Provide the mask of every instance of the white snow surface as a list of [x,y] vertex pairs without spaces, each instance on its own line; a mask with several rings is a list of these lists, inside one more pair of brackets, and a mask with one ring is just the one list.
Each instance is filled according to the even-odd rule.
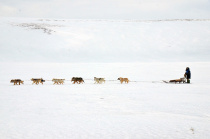
[[[0,63],[0,133],[1,139],[58,139],[62,138],[67,139],[96,139],[100,138],[105,139],[149,139],[153,138],[162,139],[208,139],[210,136],[210,91],[210,74],[206,74],[210,71],[210,62],[198,63],[194,62],[190,63],[153,63],[63,63]],[[162,82],[162,80],[168,80],[182,77],[186,66],[190,66],[192,73],[192,77],[191,84],[167,84]],[[70,79],[75,76],[84,77],[85,84],[71,84]],[[41,77],[47,81],[43,85],[32,85],[31,78],[38,78]],[[25,81],[25,85],[15,86],[8,82],[14,78],[19,78]],[[65,85],[53,85],[51,78],[66,78]],[[94,84],[93,77],[103,77],[107,80],[105,84]],[[132,81],[128,84],[120,84],[117,78],[121,76],[127,77]]]
[[[210,67],[210,20],[192,20],[188,19],[178,20],[152,20],[148,21],[132,20],[97,20],[39,19],[17,18],[0,18],[0,116],[0,139],[122,139],[210,139],[210,73],[209,75]],[[183,77],[186,67],[190,67],[192,74],[191,84],[166,84],[161,81],[166,80],[175,79]],[[42,85],[32,85],[31,78],[42,78],[47,81]],[[73,84],[70,81],[72,77],[81,77],[85,80],[85,84]],[[66,80],[64,85],[53,85],[52,78],[61,78]],[[101,77],[106,79],[106,84],[94,84],[93,77]],[[14,86],[10,81],[12,79],[20,79],[24,80],[24,85],[18,85]],[[130,84],[120,84],[117,78],[124,77],[130,78]]]

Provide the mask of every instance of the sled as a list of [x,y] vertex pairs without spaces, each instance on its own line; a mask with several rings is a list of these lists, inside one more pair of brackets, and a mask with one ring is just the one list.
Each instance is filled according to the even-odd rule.
[[183,78],[171,80],[167,81],[163,80],[163,82],[168,83],[176,83],[174,84],[179,83],[186,83],[186,78],[184,76]]
[[183,83],[187,83],[185,82],[177,82],[173,80],[171,81],[172,80],[168,81],[162,80],[164,83],[168,83],[172,84],[175,83],[173,84],[180,83],[178,84]]
[[165,83],[176,83],[174,84],[179,83],[187,83],[185,81],[175,80],[171,80],[169,81],[161,80]]

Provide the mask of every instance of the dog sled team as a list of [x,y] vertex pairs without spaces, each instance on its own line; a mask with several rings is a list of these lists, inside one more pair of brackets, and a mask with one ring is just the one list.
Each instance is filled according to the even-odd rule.
[[[71,82],[73,82],[73,84],[78,83],[76,84],[81,84],[85,83],[84,79],[81,77],[72,77]],[[43,85],[43,83],[46,81],[42,78],[32,78],[31,81],[32,81],[32,85],[34,84],[38,85],[39,83]],[[58,79],[54,78],[52,79],[53,85],[57,84],[58,85],[64,84],[65,79]],[[98,83],[96,84],[101,84],[106,82],[105,78],[100,78],[94,77],[95,84]],[[9,82],[14,83],[14,85],[18,85],[19,83],[19,85],[24,83],[25,82],[20,79],[13,79]],[[121,85],[123,82],[128,83],[129,83],[129,82],[128,78],[124,78],[120,77],[117,79],[120,80]]]
[[[179,79],[175,79],[167,81],[162,80],[164,81],[162,82],[169,83],[190,83],[191,75],[191,73],[189,67],[187,67],[185,72],[184,77],[183,77]],[[81,84],[85,83],[84,79],[81,77],[72,77],[71,82],[73,82],[73,84],[78,83],[76,84]],[[33,78],[31,79],[32,83],[33,84],[34,84],[38,85],[39,83],[42,84],[46,81],[45,80],[41,78]],[[59,79],[53,78],[52,81],[55,86],[55,84],[59,85],[64,84],[65,79]],[[24,83],[25,82],[20,79],[13,79],[9,82],[12,83],[15,85],[19,85],[24,84]],[[101,84],[106,82],[105,78],[100,78],[94,77],[94,79],[95,83],[93,84]],[[120,77],[116,80],[119,80],[122,85],[123,82],[127,84],[130,82],[128,78],[124,78]]]

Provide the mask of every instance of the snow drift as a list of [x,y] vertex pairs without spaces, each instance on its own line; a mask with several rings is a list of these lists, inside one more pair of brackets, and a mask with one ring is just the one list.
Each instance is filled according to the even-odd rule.
[[192,62],[209,61],[210,43],[210,20],[153,20],[149,21],[129,20],[70,20],[40,19],[2,18],[0,20],[0,27],[1,31],[0,36],[0,61],[21,62],[152,62],[159,61]]

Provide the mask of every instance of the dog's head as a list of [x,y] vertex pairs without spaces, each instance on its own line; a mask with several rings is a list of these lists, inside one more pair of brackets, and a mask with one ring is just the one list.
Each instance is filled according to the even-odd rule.
[[71,81],[74,81],[75,79],[75,77],[72,77]]
[[121,80],[123,78],[121,77],[120,77],[116,80]]

